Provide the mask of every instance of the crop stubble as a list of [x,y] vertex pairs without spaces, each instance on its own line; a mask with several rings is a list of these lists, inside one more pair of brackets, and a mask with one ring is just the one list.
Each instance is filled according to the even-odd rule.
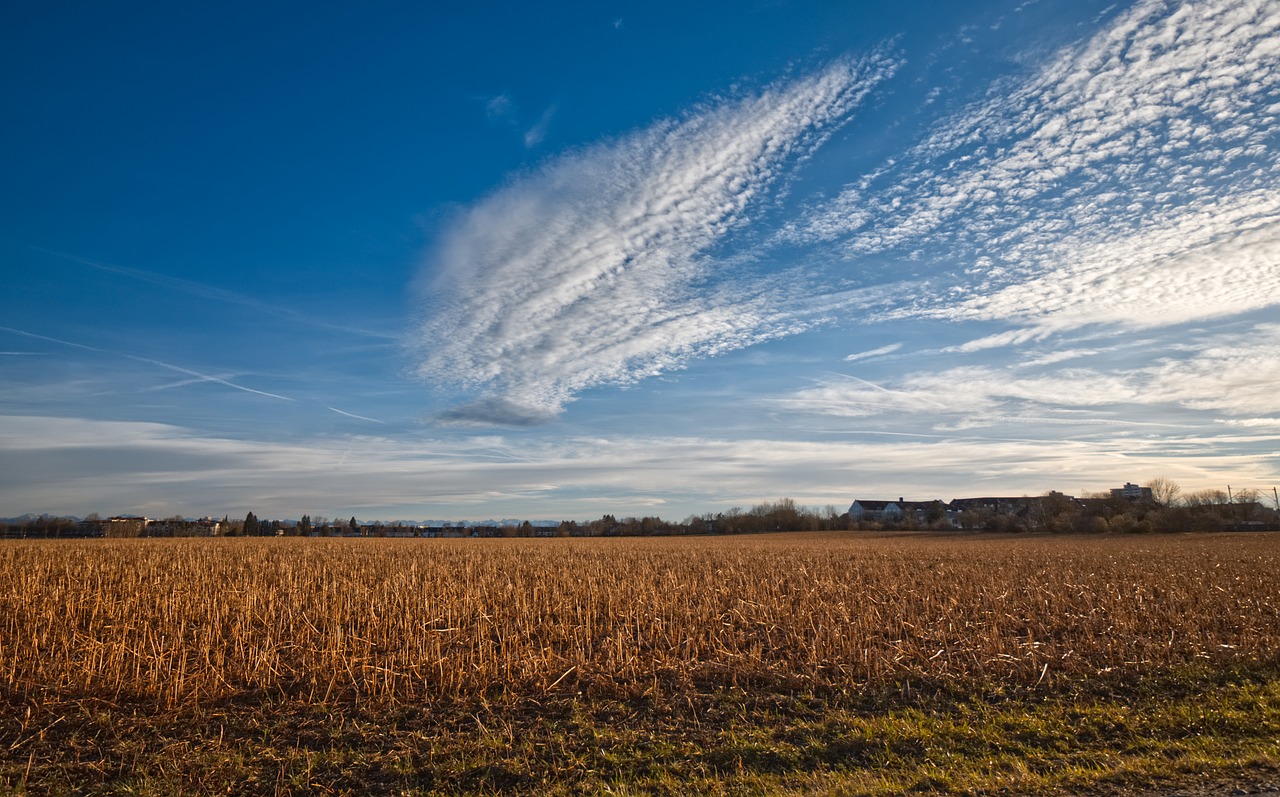
[[685,684],[756,684],[847,689],[914,679],[939,685],[1030,684],[1117,670],[1137,672],[1204,662],[1275,662],[1280,649],[1280,548],[1273,534],[1122,538],[919,538],[828,534],[722,538],[492,540],[260,539],[5,542],[0,550],[0,681],[9,694],[124,696],[175,705],[268,691],[309,701],[354,700],[390,704],[501,692],[534,696],[556,690],[596,690],[624,694]]

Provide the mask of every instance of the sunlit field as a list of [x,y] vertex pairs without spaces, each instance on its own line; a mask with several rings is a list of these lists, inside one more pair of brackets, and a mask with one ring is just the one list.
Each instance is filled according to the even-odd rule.
[[0,669],[9,690],[138,695],[179,702],[252,690],[279,691],[313,700],[355,697],[394,702],[501,689],[534,694],[568,682],[624,692],[648,687],[655,678],[675,682],[759,682],[851,686],[912,676],[938,681],[1028,682],[1125,668],[1137,670],[1206,660],[1269,659],[1280,650],[1280,549],[1274,536],[1010,540],[877,539],[831,536],[638,540],[246,540],[31,542],[0,546]]
[[24,761],[42,748],[28,716],[79,705],[143,706],[157,715],[183,715],[245,699],[291,708],[379,711],[518,703],[525,718],[538,702],[651,706],[676,700],[694,709],[710,695],[911,695],[1057,694],[1094,682],[1135,684],[1184,672],[1253,672],[1275,667],[1280,655],[1280,540],[1274,535],[951,539],[943,536],[826,534],[664,539],[421,540],[281,539],[10,541],[0,548],[0,677],[9,719],[0,742],[23,748],[4,775],[15,785]]

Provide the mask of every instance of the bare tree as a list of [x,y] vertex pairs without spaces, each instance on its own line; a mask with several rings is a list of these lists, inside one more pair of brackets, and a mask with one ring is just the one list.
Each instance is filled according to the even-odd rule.
[[1151,491],[1153,500],[1160,505],[1169,508],[1178,505],[1181,493],[1181,487],[1175,482],[1165,477],[1161,476],[1153,479],[1146,485]]
[[1192,507],[1203,506],[1219,506],[1227,504],[1229,500],[1228,494],[1224,491],[1216,489],[1205,489],[1185,495],[1185,504]]

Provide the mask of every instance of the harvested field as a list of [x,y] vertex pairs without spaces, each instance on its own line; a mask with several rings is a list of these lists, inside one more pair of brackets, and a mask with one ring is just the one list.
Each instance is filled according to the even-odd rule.
[[914,677],[935,682],[1033,683],[1048,677],[1075,677],[1122,668],[1138,671],[1206,660],[1273,660],[1280,651],[1280,549],[1272,535],[1127,538],[966,539],[912,538],[881,539],[835,535],[628,540],[230,540],[27,542],[0,546],[0,676],[8,690],[142,696],[174,703],[260,689],[313,699],[356,698],[395,702],[503,689],[533,694],[580,680],[602,689],[645,689],[655,678],[678,682],[855,686]]
[[[505,540],[252,539],[5,542],[0,552],[0,678],[4,696],[0,743],[23,751],[27,772],[78,772],[30,734],[48,721],[90,736],[108,718],[149,713],[173,724],[214,711],[221,745],[229,707],[250,699],[266,726],[275,709],[315,720],[315,710],[350,719],[431,707],[445,726],[506,704],[512,711],[487,721],[515,728],[533,721],[553,747],[558,736],[542,723],[550,715],[605,710],[605,727],[623,715],[644,727],[646,712],[705,734],[708,708],[724,711],[737,735],[757,724],[753,706],[766,706],[776,736],[793,709],[813,720],[816,705],[831,699],[832,716],[916,707],[921,695],[944,696],[949,713],[965,702],[1065,695],[1097,683],[1136,685],[1191,673],[1236,713],[1232,728],[1249,727],[1251,706],[1265,706],[1251,756],[1267,766],[1279,741],[1267,738],[1280,696],[1269,677],[1280,661],[1280,540],[1273,535],[1027,538],[799,534],[762,537]],[[1241,678],[1263,697],[1232,702],[1232,678]],[[23,768],[15,757],[2,772],[12,786]],[[819,769],[842,766],[838,758],[812,763]],[[472,784],[482,790],[504,785],[482,779]],[[540,791],[548,780],[516,783]],[[583,740],[560,738],[564,751]],[[661,792],[661,778],[641,786]]]

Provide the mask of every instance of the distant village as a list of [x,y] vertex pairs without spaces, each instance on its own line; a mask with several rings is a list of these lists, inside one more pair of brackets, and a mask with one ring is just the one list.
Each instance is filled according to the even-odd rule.
[[649,536],[703,534],[732,534],[831,530],[1029,533],[1166,533],[1190,531],[1280,531],[1280,495],[1266,496],[1256,490],[1210,490],[1185,494],[1174,483],[1159,478],[1147,486],[1127,483],[1110,491],[1078,498],[1052,490],[1040,496],[959,498],[951,500],[855,499],[847,510],[803,508],[790,499],[693,516],[675,523],[657,517],[617,518],[608,514],[594,521],[490,521],[485,523],[339,520],[304,515],[298,520],[261,520],[251,511],[243,518],[150,518],[128,515],[80,518],[43,515],[0,519],[0,538],[128,538],[266,536],[305,537],[397,537],[444,538]]

